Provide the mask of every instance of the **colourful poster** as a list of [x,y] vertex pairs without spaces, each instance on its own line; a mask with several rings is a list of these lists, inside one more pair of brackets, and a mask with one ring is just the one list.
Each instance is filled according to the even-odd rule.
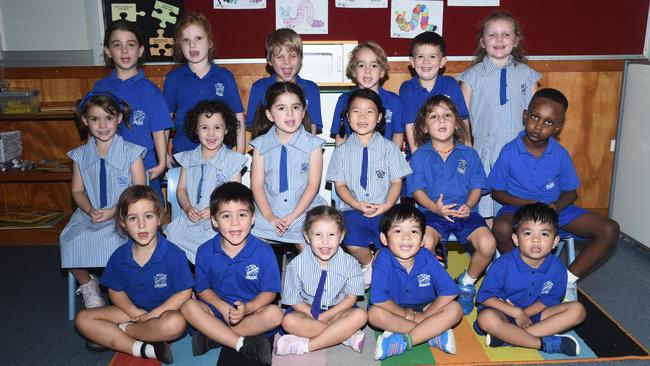
[[328,34],[328,7],[327,0],[276,0],[276,29],[283,28],[289,28],[293,29],[300,34]]
[[267,5],[265,0],[213,0],[213,8],[216,9],[265,9]]
[[388,0],[336,0],[336,7],[343,8],[387,8],[388,4]]
[[421,33],[427,31],[434,31],[442,36],[443,5],[443,1],[404,0],[393,0],[391,3],[391,23],[390,30],[392,38],[412,38]]
[[500,4],[500,0],[448,0],[447,3],[448,6],[499,6]]

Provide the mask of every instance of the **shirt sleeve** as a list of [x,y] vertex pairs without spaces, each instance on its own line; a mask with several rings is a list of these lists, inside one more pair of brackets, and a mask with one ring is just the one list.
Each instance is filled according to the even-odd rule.
[[326,181],[335,182],[344,182],[345,178],[343,168],[343,155],[341,152],[341,147],[339,146],[334,149],[330,160],[326,174]]
[[469,114],[464,97],[463,98],[462,92],[458,83],[457,80],[450,77],[449,88],[450,98],[453,102],[462,120],[469,118]]
[[[338,99],[335,108],[332,120],[332,124],[330,130],[330,135],[338,135],[340,127],[342,120],[345,120],[345,117],[341,115],[345,107],[346,102],[347,98],[345,98],[343,93]],[[346,130],[347,132],[347,125]]]
[[246,119],[246,126],[250,128],[253,126],[255,114],[257,109],[258,105],[260,105],[264,97],[264,96],[261,94],[265,92],[258,81],[252,85],[249,96]]
[[207,255],[210,250],[205,250],[204,246],[209,245],[207,241],[206,243],[202,244],[197,251],[195,262],[195,283],[196,281],[195,289],[197,293],[205,290],[211,288],[209,280],[209,268]]
[[365,292],[364,290],[363,275],[361,268],[353,258],[350,262],[350,275],[347,279],[344,288],[344,294],[353,294],[357,296],[363,296]]
[[[179,248],[175,247],[174,250],[170,250],[169,252],[173,252],[173,263],[171,267],[173,275],[172,284],[173,288],[175,292],[179,292],[193,287],[195,283],[191,273],[188,261],[183,251]],[[170,247],[174,244],[169,243]]]
[[503,264],[503,260],[493,262],[488,271],[484,277],[483,282],[477,293],[476,302],[481,303],[493,297],[499,297],[502,289],[505,283],[505,276]]
[[458,78],[459,82],[467,84],[470,88],[475,88],[476,78],[476,65],[474,65],[469,68],[461,73]]
[[307,111],[313,123],[317,126],[319,130],[323,128],[321,109],[320,90],[316,84],[312,82],[312,87],[308,88],[310,89],[308,99],[309,97],[309,103]]
[[507,184],[510,176],[509,171],[508,157],[505,155],[509,155],[507,150],[509,145],[507,143],[502,149],[495,163],[492,167],[487,180],[488,186],[493,190],[506,191],[508,186]]
[[563,263],[556,257],[551,254],[550,253],[546,260],[553,260],[552,267],[548,272],[553,273],[553,278],[557,281],[553,282],[553,286],[548,293],[544,294],[545,293],[540,294],[539,301],[548,307],[550,307],[561,303],[565,295],[567,284],[567,279],[568,277],[567,270]]
[[435,280],[434,285],[436,296],[453,296],[458,295],[459,292],[458,287],[452,278],[438,262],[434,257],[429,263],[432,269],[432,276]]
[[580,182],[578,177],[571,157],[566,150],[563,149],[563,153],[559,181],[560,189],[563,191],[571,191],[576,190],[580,186]]
[[389,179],[392,181],[406,176],[411,174],[412,170],[404,156],[391,141],[386,141],[387,156],[389,175]]
[[227,71],[224,78],[224,82],[227,84],[225,90],[227,91],[227,95],[224,95],[224,98],[231,109],[233,113],[243,113],[244,111],[240,95],[239,94],[238,87],[234,78],[230,71],[226,70]]
[[126,290],[125,280],[119,270],[119,263],[122,259],[123,254],[121,250],[118,249],[113,253],[109,259],[100,279],[100,284],[103,286],[118,292]]
[[391,122],[393,133],[404,133],[405,131],[403,120],[402,107],[401,101],[399,96],[395,95],[395,101],[392,106],[392,118]]
[[478,154],[472,148],[470,158],[470,176],[469,189],[481,189],[483,195],[489,192],[489,187],[487,183],[487,180],[483,165]]
[[153,91],[148,100],[149,107],[147,113],[151,114],[151,120],[150,131],[155,132],[171,128],[173,127],[173,122],[170,116],[169,108],[162,94],[155,85],[152,85]]
[[404,82],[400,88],[399,93],[400,100],[401,104],[402,120],[402,129],[405,129],[405,125],[414,123],[418,112],[416,104],[409,94],[407,83],[408,82]]
[[381,303],[390,300],[390,283],[389,279],[390,275],[390,262],[388,257],[384,251],[389,249],[382,249],[375,260],[372,265],[372,285],[370,288],[370,304]]
[[167,107],[169,113],[173,113],[177,111],[178,107],[175,88],[175,78],[173,73],[168,73],[165,78],[163,86],[163,96],[166,102]]
[[406,192],[408,196],[412,196],[413,193],[421,189],[426,189],[428,185],[426,179],[424,172],[424,167],[420,159],[421,153],[419,154],[420,151],[416,151],[414,155],[411,157],[410,166],[412,170],[412,173],[406,177]]
[[260,285],[260,292],[268,292],[281,293],[281,280],[278,265],[272,249],[267,243],[259,242],[262,248],[263,258],[263,269],[260,271],[261,275],[258,280]]
[[282,303],[290,306],[298,304],[304,301],[300,295],[300,279],[296,271],[296,267],[290,264],[286,268],[284,280],[284,285],[282,289]]

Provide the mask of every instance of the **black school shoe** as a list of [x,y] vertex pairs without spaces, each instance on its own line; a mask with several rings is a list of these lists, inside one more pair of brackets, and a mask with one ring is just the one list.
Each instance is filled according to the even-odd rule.
[[89,340],[86,340],[85,343],[86,348],[91,352],[98,353],[109,351],[109,349],[100,345]]
[[194,357],[202,355],[206,353],[212,349],[221,347],[221,345],[215,341],[209,338],[198,331],[197,331],[192,334],[192,353]]
[[263,365],[271,365],[272,358],[269,340],[263,335],[258,335],[256,336],[252,336],[244,337],[243,344],[239,351],[242,355],[249,359],[256,360]]
[[[171,348],[169,344],[165,342],[154,342],[156,343],[151,343],[154,348],[154,351],[156,355],[156,359],[160,361],[165,364],[169,364],[173,363],[173,355],[171,351]],[[144,355],[144,348],[147,343],[143,343],[143,346],[140,353]],[[145,358],[147,357],[142,357]]]

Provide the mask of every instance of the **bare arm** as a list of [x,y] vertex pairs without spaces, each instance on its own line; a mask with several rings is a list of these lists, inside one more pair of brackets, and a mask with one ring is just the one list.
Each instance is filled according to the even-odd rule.
[[157,307],[153,309],[144,316],[139,319],[140,321],[147,320],[153,318],[160,317],[160,315],[166,311],[171,310],[179,310],[182,304],[186,301],[191,298],[192,290],[191,288],[178,292],[171,296],[161,304]]
[[[471,110],[470,107],[472,96],[472,88],[468,84],[461,82],[460,86],[468,111]],[[473,137],[472,139],[470,120],[466,118],[463,122],[464,127],[467,134],[468,140],[465,144],[469,146],[473,146]]]
[[355,305],[357,300],[357,296],[353,294],[348,294],[340,303],[332,307],[319,315],[319,320],[323,321],[328,322],[338,314],[343,311],[351,308]]
[[245,304],[246,306],[246,315],[253,313],[262,307],[272,303],[276,297],[276,293],[272,292],[265,291],[260,293],[253,299],[249,302]]
[[221,314],[226,321],[229,322],[229,309],[231,309],[231,305],[226,302],[219,297],[212,289],[209,288],[201,292],[197,293],[198,298],[214,306]]
[[155,179],[159,177],[165,170],[167,166],[167,137],[166,130],[162,130],[158,131],[154,131],[152,134],[154,142],[154,147],[156,155],[158,162],[158,166],[149,169],[150,179]]
[[271,209],[267,199],[264,187],[265,174],[264,167],[264,158],[257,149],[253,149],[253,158],[251,166],[251,189],[254,195],[255,201],[259,210],[261,215],[271,222],[275,216]]
[[413,132],[414,123],[408,123],[410,124],[405,124],[405,131],[407,142],[409,146],[408,146],[412,154],[413,153],[417,150],[417,148],[414,138],[414,130]]
[[503,205],[522,206],[528,204],[534,203],[537,201],[525,199],[514,196],[510,194],[505,191],[493,190],[491,194],[492,198]]
[[138,157],[131,165],[130,170],[131,171],[132,183],[134,185],[147,185],[147,180],[144,165],[142,158]]
[[236,151],[240,153],[244,154],[246,149],[246,124],[244,114],[240,112],[241,113],[236,113],[236,118],[238,122],[238,127],[236,133]]
[[404,133],[394,133],[392,137],[392,141],[397,147],[401,152],[404,141]]
[[359,201],[354,198],[351,192],[347,186],[345,182],[335,182],[335,187],[336,193],[341,200],[349,206],[354,209],[363,212],[362,202]]
[[408,313],[407,308],[405,308],[399,305],[391,300],[387,300],[387,301],[380,303],[376,303],[372,305],[377,306],[397,316],[406,318],[406,317]]
[[555,209],[558,213],[562,211],[565,207],[573,203],[577,198],[577,193],[575,189],[571,191],[562,191],[557,201],[554,202],[548,205]]
[[545,305],[540,301],[537,301],[525,309],[524,310],[526,314],[530,317],[531,317],[540,313],[548,307]]
[[91,215],[90,211],[93,209],[92,205],[89,200],[86,194],[84,185],[78,164],[75,161],[73,164],[73,170],[71,186],[71,190],[72,198],[77,207],[78,207],[84,212],[89,215]]
[[146,311],[137,307],[130,299],[125,291],[115,291],[109,288],[108,291],[109,298],[111,302],[114,306],[118,307],[133,319],[135,319],[142,315],[147,313]]

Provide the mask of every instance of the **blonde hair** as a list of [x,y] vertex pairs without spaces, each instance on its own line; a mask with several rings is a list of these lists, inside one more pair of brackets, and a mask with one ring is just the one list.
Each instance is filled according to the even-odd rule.
[[186,62],[181,48],[182,36],[183,31],[189,26],[193,24],[200,26],[204,31],[210,46],[208,52],[208,61],[212,62],[214,58],[215,44],[211,25],[205,14],[198,12],[189,12],[181,19],[175,30],[173,52],[175,61],[182,62]]
[[487,54],[486,50],[482,45],[488,24],[495,21],[503,20],[511,23],[517,40],[516,44],[513,48],[511,55],[514,63],[527,64],[528,60],[522,47],[523,39],[522,30],[517,18],[506,12],[493,12],[484,19],[479,26],[479,31],[477,35],[477,48],[475,52],[475,58],[472,64],[477,64],[482,62]]
[[270,63],[273,56],[278,53],[285,47],[290,53],[295,53],[302,61],[303,55],[302,40],[298,34],[293,29],[287,28],[282,28],[274,31],[269,34],[266,39],[266,60]]
[[349,61],[346,68],[346,76],[357,84],[358,84],[355,76],[355,68],[357,60],[357,56],[359,52],[363,49],[367,49],[374,53],[376,57],[378,63],[384,72],[384,76],[380,77],[379,84],[381,84],[388,79],[388,73],[390,69],[386,54],[383,48],[378,44],[371,41],[367,41],[357,45],[351,52]]

